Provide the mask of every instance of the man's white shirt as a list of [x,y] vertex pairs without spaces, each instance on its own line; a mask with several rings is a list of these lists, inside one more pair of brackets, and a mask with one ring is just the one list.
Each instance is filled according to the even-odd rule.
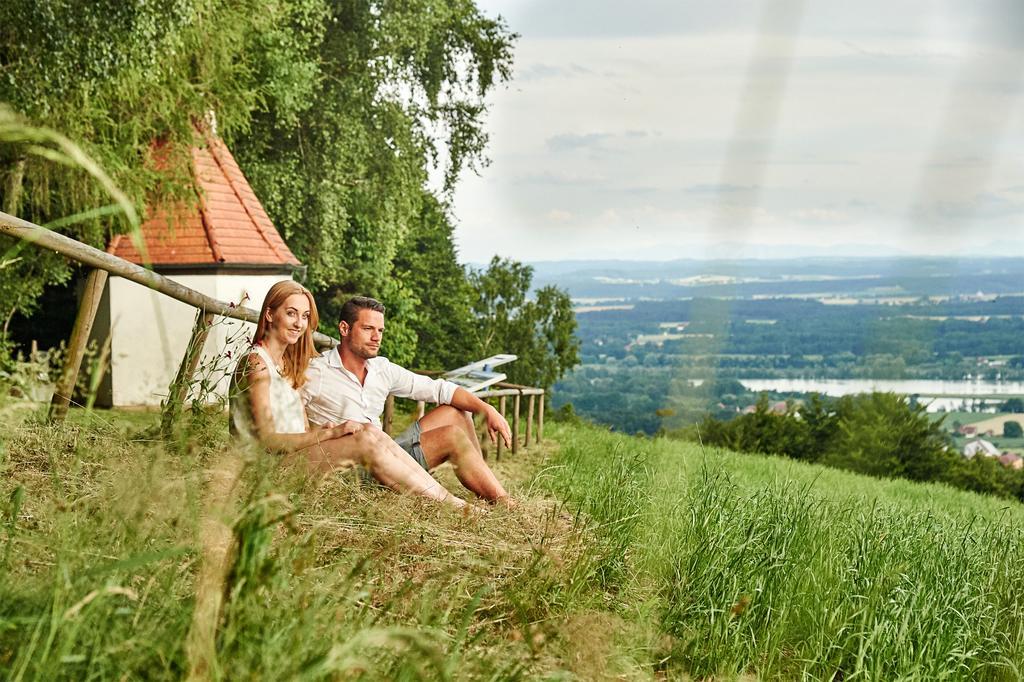
[[306,373],[306,382],[300,390],[309,421],[320,426],[330,423],[336,424],[346,421],[371,423],[380,428],[385,402],[390,393],[400,397],[449,405],[458,386],[451,382],[416,374],[379,356],[366,361],[367,373],[365,383],[360,383],[359,378],[342,365],[338,349],[334,348],[311,360]]

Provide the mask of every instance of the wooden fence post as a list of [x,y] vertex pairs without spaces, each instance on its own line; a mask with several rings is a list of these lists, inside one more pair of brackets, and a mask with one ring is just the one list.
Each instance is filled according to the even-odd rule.
[[520,421],[520,409],[522,392],[520,388],[514,397],[514,403],[513,424],[512,429],[513,433],[512,448],[512,454],[517,454],[519,447]]
[[543,440],[544,418],[545,408],[545,402],[546,394],[542,392],[540,396],[538,416],[538,426],[536,438],[536,442],[539,443]]
[[532,433],[533,435],[533,423],[535,411],[535,395],[531,394],[528,398],[526,428],[524,440],[524,446],[528,449],[530,444]]
[[214,318],[213,314],[200,309],[197,314],[189,342],[175,378],[170,386],[161,421],[161,430],[165,436],[169,434],[174,423],[180,414],[188,395],[193,376],[198,366]]
[[102,295],[108,276],[107,271],[98,268],[90,271],[87,277],[80,306],[75,321],[62,373],[55,387],[49,411],[49,420],[54,421],[63,421],[67,413],[73,391],[76,385],[81,364]]
[[95,362],[90,379],[85,405],[85,410],[92,410],[94,406],[100,382],[107,370],[110,354],[112,342],[109,333],[106,340],[101,346],[99,354]]
[[385,402],[383,418],[383,429],[386,434],[391,435],[392,433],[395,404],[395,396],[389,394]]
[[[499,397],[499,412],[504,418],[506,414],[506,397],[503,395]],[[496,453],[496,459],[500,461],[503,445],[500,435],[497,440]],[[513,433],[513,443],[515,442]]]

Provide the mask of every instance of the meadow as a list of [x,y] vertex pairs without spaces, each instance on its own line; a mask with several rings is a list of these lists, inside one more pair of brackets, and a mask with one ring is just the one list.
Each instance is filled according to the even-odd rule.
[[[1018,679],[1024,663],[1024,601],[1013,579],[1024,570],[1023,506],[933,485],[880,481],[788,460],[703,449],[698,444],[623,436],[586,424],[550,424],[546,443],[495,464],[523,505],[517,510],[464,515],[362,484],[351,473],[314,481],[277,468],[270,459],[230,447],[219,415],[192,423],[169,442],[153,436],[157,415],[73,411],[69,423],[52,428],[30,412],[5,412],[0,483],[0,677],[7,679],[660,679]],[[227,531],[233,551],[227,580],[215,590],[221,602],[216,637],[208,640],[196,625],[211,527]],[[241,472],[230,504],[216,505],[209,495],[224,470]],[[457,489],[450,471],[440,477]]]
[[939,485],[877,480],[784,459],[724,452],[665,440],[640,440],[593,431],[560,433],[560,464],[549,480],[553,491],[599,522],[598,571],[603,588],[616,591],[625,609],[637,604],[668,638],[661,661],[696,677],[731,677],[745,674],[774,679],[1020,679],[1024,658],[1024,601],[1014,584],[1024,565],[1024,506]]

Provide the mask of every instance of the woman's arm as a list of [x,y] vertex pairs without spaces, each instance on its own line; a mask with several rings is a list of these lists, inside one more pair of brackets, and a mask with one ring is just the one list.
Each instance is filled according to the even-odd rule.
[[348,435],[362,429],[362,424],[347,422],[328,428],[320,428],[302,433],[278,433],[275,429],[273,415],[270,403],[270,374],[262,358],[255,352],[248,356],[244,376],[239,378],[239,385],[247,394],[256,436],[262,445],[271,450],[279,452],[290,452],[316,445],[323,441]]

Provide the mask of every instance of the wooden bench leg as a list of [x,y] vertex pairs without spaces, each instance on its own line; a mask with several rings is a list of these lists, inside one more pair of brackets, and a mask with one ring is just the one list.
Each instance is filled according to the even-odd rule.
[[189,391],[214,319],[213,314],[199,309],[190,339],[177,374],[169,389],[167,400],[164,406],[161,421],[161,429],[164,436],[169,435],[174,424],[178,418],[188,397]]
[[521,391],[514,396],[514,406],[512,430],[513,435],[512,442],[512,454],[517,454],[519,449],[520,419]]
[[529,448],[532,434],[533,434],[533,424],[535,412],[535,396],[531,394],[528,398],[526,428],[524,442],[524,447]]
[[543,440],[544,418],[545,408],[545,394],[541,394],[539,400],[538,423],[538,427],[536,437],[536,442],[539,443]]

